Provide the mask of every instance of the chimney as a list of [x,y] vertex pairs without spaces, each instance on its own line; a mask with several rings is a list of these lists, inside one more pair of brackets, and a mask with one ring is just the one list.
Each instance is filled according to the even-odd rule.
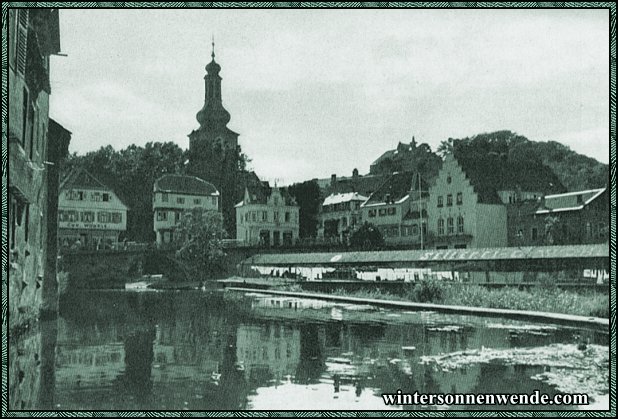
[[336,184],[336,180],[337,180],[336,174],[332,174],[331,177],[331,186],[334,186]]
[[353,179],[357,179],[358,177],[358,169],[356,168],[354,168],[352,173],[353,177]]

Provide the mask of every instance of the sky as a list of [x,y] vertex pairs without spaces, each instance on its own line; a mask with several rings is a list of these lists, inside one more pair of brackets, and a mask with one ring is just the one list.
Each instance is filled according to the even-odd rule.
[[221,66],[223,104],[232,116],[228,127],[241,135],[238,142],[251,159],[250,167],[263,179],[284,184],[332,175],[350,176],[355,167],[362,174],[369,172],[369,165],[385,151],[412,140],[428,143],[434,151],[443,140],[508,129],[535,141],[559,141],[574,150],[608,164],[609,156],[609,33],[608,10],[528,9],[459,10],[415,9],[317,10],[95,9],[60,10],[62,56],[52,57],[50,115],[73,133],[69,151],[82,154],[109,144],[118,149],[151,141],[172,141],[185,149],[189,147],[188,134],[199,126],[194,116],[203,106],[205,65],[210,61],[212,35],[215,40],[216,60]]

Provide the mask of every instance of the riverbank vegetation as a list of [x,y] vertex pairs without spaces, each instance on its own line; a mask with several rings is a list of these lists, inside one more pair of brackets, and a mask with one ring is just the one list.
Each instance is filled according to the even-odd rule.
[[[524,289],[508,287],[492,289],[477,285],[431,280],[412,284],[400,295],[388,293],[379,289],[352,291],[347,291],[340,288],[331,294],[352,297],[453,305],[546,312],[551,312],[585,316],[605,318],[609,318],[609,295],[592,291],[572,291],[549,286],[540,286]],[[297,284],[285,287],[288,291],[302,291],[302,285]]]

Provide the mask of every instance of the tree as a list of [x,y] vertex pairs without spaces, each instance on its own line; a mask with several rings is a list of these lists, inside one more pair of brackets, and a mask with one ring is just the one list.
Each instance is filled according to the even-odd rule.
[[181,247],[176,253],[176,257],[179,261],[183,262],[196,278],[212,278],[221,275],[225,270],[225,254],[222,244],[222,238],[226,235],[223,226],[223,218],[220,212],[196,208],[184,213],[175,232],[181,243]]
[[350,245],[357,250],[373,250],[381,248],[384,244],[383,236],[377,227],[370,223],[366,222],[351,234],[350,241]]
[[319,185],[314,180],[293,184],[288,189],[289,194],[294,197],[299,207],[299,234],[300,238],[315,237],[317,234],[318,214],[321,201],[321,195]]

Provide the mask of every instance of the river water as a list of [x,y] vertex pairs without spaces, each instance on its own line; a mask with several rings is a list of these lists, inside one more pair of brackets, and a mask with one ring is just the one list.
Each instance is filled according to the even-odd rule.
[[[385,406],[380,394],[401,391],[408,393],[526,393],[539,389],[541,393],[556,394],[555,386],[531,378],[548,370],[541,365],[505,365],[501,363],[474,364],[452,370],[421,362],[423,357],[462,351],[535,347],[589,340],[591,345],[608,345],[609,336],[605,333],[554,325],[532,324],[502,319],[377,309],[373,307],[218,291],[129,292],[125,291],[83,291],[63,298],[58,321],[41,329],[52,337],[41,342],[47,349],[46,375],[40,381],[45,397],[21,405],[25,408],[50,408],[60,410],[323,410],[445,409],[431,406]],[[456,406],[455,410],[484,409],[480,406]],[[504,409],[527,409],[531,406],[509,406]]]

